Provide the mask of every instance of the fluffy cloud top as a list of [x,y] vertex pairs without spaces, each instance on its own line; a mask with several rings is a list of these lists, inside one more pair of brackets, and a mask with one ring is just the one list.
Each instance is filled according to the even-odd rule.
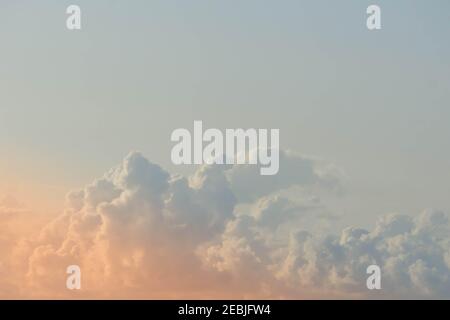
[[410,297],[439,297],[446,298],[450,297],[450,228],[448,217],[441,212],[428,210],[424,212],[414,219],[408,216],[400,215],[387,215],[380,218],[373,231],[350,227],[343,230],[339,236],[328,236],[321,238],[306,232],[298,232],[293,234],[289,246],[289,253],[278,276],[293,284],[301,286],[326,287],[337,291],[350,292],[364,292],[367,266],[373,264],[380,265],[382,272],[382,291],[395,298]]
[[[55,298],[248,298],[361,297],[378,296],[366,289],[366,267],[377,263],[382,269],[382,297],[429,297],[450,298],[450,225],[448,217],[442,212],[426,211],[415,218],[399,215],[382,216],[372,231],[352,227],[344,229],[340,235],[328,235],[312,231],[310,223],[321,218],[320,191],[340,190],[340,172],[332,166],[316,159],[303,157],[289,152],[282,152],[280,160],[280,175],[273,177],[260,177],[258,168],[250,166],[203,166],[191,177],[171,175],[138,153],[129,154],[121,164],[84,188],[68,194],[65,212],[48,224],[34,237],[12,242],[0,239],[1,275],[13,280],[0,282],[7,290],[0,290],[0,296]],[[66,267],[73,264],[80,265],[82,273],[82,290],[78,292],[66,290]],[[284,195],[282,190],[296,188],[296,197]]]

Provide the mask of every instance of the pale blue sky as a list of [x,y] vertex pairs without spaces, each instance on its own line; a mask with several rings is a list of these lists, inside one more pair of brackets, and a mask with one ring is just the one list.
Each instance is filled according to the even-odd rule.
[[[21,1],[3,0],[0,6],[0,147],[7,156],[0,160],[0,174],[55,187],[62,192],[85,184],[119,162],[130,150],[140,150],[151,160],[173,171],[189,172],[192,168],[174,167],[170,161],[170,132],[179,127],[191,128],[194,120],[203,120],[207,127],[228,128],[242,127],[277,128],[281,129],[281,146],[332,161],[345,170],[349,178],[347,195],[335,203],[336,212],[346,214],[359,223],[371,223],[378,214],[391,211],[414,214],[427,206],[449,210],[450,116],[450,3],[446,0],[420,1],[286,1],[210,1]],[[83,29],[80,33],[65,30],[65,7],[74,3],[81,5],[83,16]],[[382,31],[370,32],[365,27],[365,8],[374,2],[382,7]]]

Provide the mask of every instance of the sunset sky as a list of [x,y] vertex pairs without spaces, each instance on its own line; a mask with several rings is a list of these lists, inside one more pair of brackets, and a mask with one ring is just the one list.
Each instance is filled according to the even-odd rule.
[[[269,1],[154,0],[0,1],[0,281],[0,298],[124,298],[215,298],[222,297],[305,298],[450,297],[450,202],[449,198],[450,128],[450,2],[446,0],[423,1],[297,0]],[[251,166],[175,166],[170,159],[172,131],[178,128],[192,129],[194,120],[202,120],[207,128],[280,128],[281,170],[277,177],[260,177]],[[365,289],[366,265],[379,263],[383,272],[383,291],[375,293]],[[65,289],[65,267],[71,264],[81,265],[84,289],[75,293]],[[370,31],[366,28],[366,7],[375,2],[382,8],[382,30]],[[69,31],[66,27],[66,7],[75,3],[82,8],[82,31]]]

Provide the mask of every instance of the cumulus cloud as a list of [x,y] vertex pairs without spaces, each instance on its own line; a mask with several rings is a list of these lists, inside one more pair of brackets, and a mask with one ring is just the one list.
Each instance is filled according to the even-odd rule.
[[[9,266],[7,271],[19,273],[8,286],[19,287],[17,295],[45,298],[100,298],[284,298],[373,296],[365,287],[367,265],[376,264],[382,268],[382,297],[431,297],[450,298],[450,225],[448,216],[438,211],[426,211],[415,218],[401,215],[387,215],[380,218],[373,230],[350,227],[335,235],[316,231],[327,210],[320,200],[320,193],[342,189],[342,174],[337,168],[318,159],[304,157],[282,151],[279,177],[261,177],[257,168],[249,166],[201,166],[192,177],[174,176],[134,151],[119,165],[85,187],[68,193],[64,212],[44,227],[36,237],[24,239],[18,244],[8,243],[8,256],[3,255]],[[82,291],[75,292],[65,289],[66,267],[73,264],[80,265],[82,272]],[[295,198],[281,191],[296,188]],[[4,290],[0,295],[9,295]]]
[[440,211],[427,210],[414,219],[408,216],[392,214],[381,217],[372,231],[350,227],[343,230],[339,236],[328,236],[321,238],[307,232],[301,231],[293,234],[289,248],[289,252],[279,273],[279,277],[284,279],[291,284],[305,285],[315,287],[324,287],[341,292],[365,292],[364,280],[367,276],[366,269],[368,265],[376,264],[381,267],[383,278],[383,292],[393,297],[450,297],[450,267],[448,259],[450,240],[450,227],[448,217]]
[[338,191],[342,191],[343,172],[333,165],[312,157],[306,157],[291,151],[286,151],[280,150],[280,161],[278,174],[270,176],[261,176],[259,165],[244,165],[234,166],[227,173],[230,183],[240,201],[253,201],[261,197],[293,187],[304,187],[308,188],[315,187],[320,187]]
[[[256,274],[251,266],[252,258],[263,272],[267,258],[262,258],[263,252],[268,249],[262,245],[257,246],[257,239],[244,237],[225,239],[227,235],[244,220],[257,224],[264,230],[281,228],[286,222],[294,220],[315,206],[304,203],[293,203],[288,199],[271,193],[279,191],[281,185],[288,187],[296,184],[305,186],[310,182],[299,179],[279,183],[278,187],[264,190],[265,197],[259,197],[243,215],[237,208],[241,202],[238,196],[244,187],[237,181],[232,182],[235,168],[228,166],[202,166],[190,177],[171,175],[160,167],[150,162],[139,153],[130,153],[121,164],[82,189],[71,192],[67,195],[65,212],[44,227],[31,246],[25,278],[30,293],[37,296],[64,297],[69,293],[65,288],[65,268],[71,264],[79,264],[83,272],[84,293],[94,296],[148,295],[151,287],[154,297],[177,295],[192,296],[193,291],[204,297],[206,292],[214,296],[244,296],[256,293],[254,285],[244,288],[241,278],[244,274],[241,268],[237,274],[229,273],[234,265],[246,266],[249,274]],[[235,252],[233,263],[224,259]],[[220,248],[214,258],[214,246]],[[218,243],[219,239],[224,239],[224,243]],[[239,227],[244,233],[246,228]]]
[[95,295],[102,294],[117,296],[127,292],[133,294],[149,288],[155,291],[153,297],[191,290],[207,280],[207,276],[202,275],[200,264],[194,253],[196,246],[203,241],[207,241],[223,230],[225,222],[233,215],[235,199],[221,171],[215,167],[205,167],[200,169],[191,180],[178,176],[171,176],[159,166],[151,163],[139,153],[131,153],[121,164],[82,190],[74,191],[67,196],[67,211],[51,223],[42,231],[38,245],[31,256],[27,276],[35,293],[44,294],[49,287],[51,292],[64,293],[68,290],[60,290],[63,283],[65,266],[76,263],[82,267],[86,291]]

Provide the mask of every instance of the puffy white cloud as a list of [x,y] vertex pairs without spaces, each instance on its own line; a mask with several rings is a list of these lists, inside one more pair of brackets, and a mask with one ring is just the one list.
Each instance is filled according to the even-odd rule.
[[199,243],[210,239],[223,231],[226,222],[233,214],[235,200],[222,171],[214,167],[202,167],[190,181],[183,177],[170,175],[160,167],[151,163],[139,153],[131,153],[121,164],[83,189],[70,193],[67,197],[67,210],[42,230],[38,243],[29,260],[29,269],[27,275],[32,292],[37,295],[67,295],[67,290],[62,290],[65,267],[71,264],[79,264],[82,270],[86,293],[96,295],[119,296],[127,292],[133,295],[142,290],[155,290],[155,296],[190,290],[208,279],[203,273],[200,263],[194,252]]
[[278,174],[270,176],[261,176],[259,165],[243,165],[235,166],[227,172],[231,187],[240,201],[253,201],[259,198],[294,186],[311,188],[312,187],[324,187],[333,190],[342,191],[341,185],[344,174],[336,167],[330,164],[325,163],[318,159],[303,156],[291,151],[286,151],[280,150],[280,168]]
[[364,287],[366,276],[366,269],[368,265],[375,264],[381,266],[383,294],[394,297],[433,297],[450,298],[450,266],[447,259],[450,246],[450,226],[448,217],[441,212],[428,210],[414,219],[408,216],[391,214],[381,217],[373,231],[355,228],[347,228],[338,236],[317,237],[307,232],[298,232],[293,235],[289,248],[289,252],[279,273],[279,277],[293,284],[327,288],[341,292],[358,293],[368,293]]
[[[323,190],[340,190],[342,174],[336,168],[319,160],[284,152],[281,157],[280,176],[260,176],[256,166],[201,166],[192,177],[172,175],[134,151],[121,164],[82,189],[68,193],[65,211],[42,229],[38,237],[25,240],[13,247],[9,238],[7,254],[2,256],[8,263],[8,273],[18,269],[23,276],[3,284],[5,288],[21,286],[16,295],[39,297],[73,297],[172,298],[265,297],[276,298],[373,296],[365,287],[367,265],[378,264],[382,271],[382,297],[450,297],[450,225],[448,216],[438,211],[426,211],[416,218],[392,214],[381,217],[372,231],[348,226],[337,236],[316,228],[328,211],[317,196]],[[82,271],[82,290],[79,294],[65,289],[66,266],[78,264]],[[295,196],[281,191],[295,187]]]

